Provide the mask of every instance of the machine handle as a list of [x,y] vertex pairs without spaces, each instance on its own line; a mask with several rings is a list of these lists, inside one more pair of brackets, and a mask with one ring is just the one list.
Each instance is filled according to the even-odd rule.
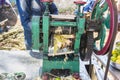
[[78,4],[82,5],[86,4],[86,2],[81,0],[77,0],[73,2],[76,4]]
[[41,2],[53,2],[53,0],[41,0]]

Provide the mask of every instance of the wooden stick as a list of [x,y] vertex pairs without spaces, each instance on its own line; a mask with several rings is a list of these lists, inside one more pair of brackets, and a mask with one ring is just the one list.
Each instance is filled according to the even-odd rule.
[[51,75],[52,76],[58,78],[56,77],[60,77],[53,74],[47,72],[47,74]]

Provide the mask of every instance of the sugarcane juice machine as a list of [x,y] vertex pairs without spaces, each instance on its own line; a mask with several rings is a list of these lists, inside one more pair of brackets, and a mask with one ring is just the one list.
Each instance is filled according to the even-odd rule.
[[[79,73],[80,59],[85,61],[90,60],[91,56],[93,52],[98,55],[101,55],[106,54],[111,44],[112,39],[113,41],[113,36],[115,36],[116,28],[116,21],[115,8],[111,0],[107,0],[103,3],[101,3],[101,0],[97,0],[94,5],[93,8],[92,12],[89,15],[91,16],[86,18],[87,14],[84,14],[81,8],[86,2],[79,0],[73,2],[77,5],[77,11],[76,15],[68,15],[70,16],[64,15],[66,16],[58,15],[51,15],[49,12],[49,3],[50,5],[53,0],[42,0],[46,7],[46,9],[43,15],[44,16],[33,16],[32,19],[32,49],[34,50],[38,50],[43,51],[43,65],[42,72],[55,72],[56,75],[59,75],[64,73],[64,75],[77,72]],[[50,49],[51,46],[51,51]]]

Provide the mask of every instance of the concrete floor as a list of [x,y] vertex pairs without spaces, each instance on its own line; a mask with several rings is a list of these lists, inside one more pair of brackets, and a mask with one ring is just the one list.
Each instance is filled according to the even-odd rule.
[[[41,76],[42,68],[42,55],[39,53],[35,53],[35,55],[31,54],[31,52],[29,51],[8,51],[0,50],[0,73],[11,73],[20,72],[24,72],[26,75],[26,79],[24,80],[36,80],[35,78],[39,76],[40,74]],[[80,75],[82,80],[91,80],[89,77],[88,72],[87,74],[86,70],[84,66],[84,63],[80,61]]]
[[30,51],[0,51],[0,73],[7,73],[5,72],[9,73],[22,72],[24,72],[26,75],[26,79],[24,80],[34,80],[34,78],[39,76],[40,75],[42,70],[41,69],[42,61],[41,57],[43,56],[39,55],[39,59],[38,59],[34,57],[30,54]]

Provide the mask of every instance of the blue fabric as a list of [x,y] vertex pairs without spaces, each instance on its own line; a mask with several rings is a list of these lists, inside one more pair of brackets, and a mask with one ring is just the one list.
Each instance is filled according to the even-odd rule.
[[[83,7],[83,13],[90,12],[92,11],[94,4],[96,0],[87,0],[87,2]],[[78,12],[78,10],[74,10],[76,11],[73,13],[77,14]]]
[[95,2],[95,0],[88,0],[86,4],[83,9],[84,12],[91,12],[94,4]]
[[5,1],[7,0],[0,0],[0,6],[5,4],[6,5],[10,5]]
[[[16,0],[16,5],[17,3],[18,10],[21,20],[22,25],[24,30],[24,34],[26,43],[26,48],[29,49],[31,48],[32,44],[32,35],[30,26],[31,18],[33,15],[40,16],[42,16],[44,11],[45,11],[45,5],[39,0]],[[51,3],[49,7],[51,8],[49,9],[51,14],[58,14],[58,11],[56,5],[53,3]]]
[[0,26],[0,35],[3,31],[3,30]]
[[0,0],[0,5],[3,5],[5,2],[5,0]]

